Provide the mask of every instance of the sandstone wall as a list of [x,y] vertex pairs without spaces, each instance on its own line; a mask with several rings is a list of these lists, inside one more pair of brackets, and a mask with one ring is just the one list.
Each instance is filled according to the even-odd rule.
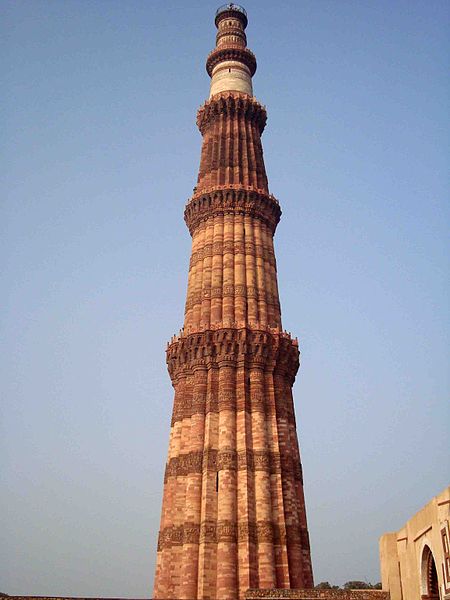
[[272,590],[249,590],[246,595],[246,600],[282,600],[286,599],[293,600],[390,600],[389,592],[374,590],[316,590],[274,589]]

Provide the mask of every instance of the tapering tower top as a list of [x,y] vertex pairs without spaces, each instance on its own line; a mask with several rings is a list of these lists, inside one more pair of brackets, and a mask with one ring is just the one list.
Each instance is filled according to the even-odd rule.
[[256,70],[256,59],[253,53],[246,47],[247,41],[245,31],[248,22],[246,10],[238,5],[231,3],[222,6],[216,11],[215,24],[218,30],[216,38],[216,47],[209,55],[206,62],[206,69],[211,78],[210,97],[224,91],[235,91],[253,95],[252,78]]
[[243,23],[244,30],[246,27],[248,22],[247,17],[247,13],[244,7],[232,3],[228,3],[230,4],[225,4],[219,7],[216,12],[215,23],[217,27],[220,20],[230,17],[233,18],[239,18]]

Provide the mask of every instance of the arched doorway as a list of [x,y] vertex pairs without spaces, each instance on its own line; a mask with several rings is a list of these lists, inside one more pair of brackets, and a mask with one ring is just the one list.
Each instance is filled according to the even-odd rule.
[[422,600],[439,600],[439,588],[436,565],[433,555],[429,546],[425,546],[423,551],[421,568],[422,567],[421,577],[422,581]]

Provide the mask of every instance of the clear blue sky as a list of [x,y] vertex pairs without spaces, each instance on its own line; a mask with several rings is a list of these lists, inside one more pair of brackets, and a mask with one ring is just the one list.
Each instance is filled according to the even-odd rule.
[[[202,139],[195,126],[195,111],[208,95],[209,80],[203,65],[215,42],[214,1],[3,0],[1,7],[3,98],[1,242],[1,487],[0,591],[12,594],[150,597],[173,393],[164,363],[165,343],[182,324],[190,244],[182,209],[196,181]],[[397,528],[449,482],[448,340],[448,120],[448,2],[401,0],[313,0],[274,2],[248,0],[248,41],[260,65],[254,79],[255,96],[267,106],[269,118],[263,141],[271,190],[280,200],[284,214],[275,237],[284,325],[301,340],[302,366],[294,390],[316,581],[379,580],[378,536]]]

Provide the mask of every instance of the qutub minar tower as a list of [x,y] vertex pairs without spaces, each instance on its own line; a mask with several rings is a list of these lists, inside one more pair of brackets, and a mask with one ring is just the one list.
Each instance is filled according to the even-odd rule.
[[260,137],[266,124],[266,110],[253,96],[252,77],[256,69],[256,58],[246,46],[247,15],[244,9],[233,4],[220,7],[216,15],[216,48],[207,56],[206,69],[211,78],[210,98],[198,111],[197,123],[203,138],[199,175],[193,197],[187,203],[184,214],[192,239],[184,328],[169,342],[166,361],[175,392],[158,546],[154,599],[239,599],[250,588],[309,588],[313,582],[301,467],[292,394],[292,388],[299,365],[298,343],[282,330],[273,237],[281,212],[278,201],[269,193]]

